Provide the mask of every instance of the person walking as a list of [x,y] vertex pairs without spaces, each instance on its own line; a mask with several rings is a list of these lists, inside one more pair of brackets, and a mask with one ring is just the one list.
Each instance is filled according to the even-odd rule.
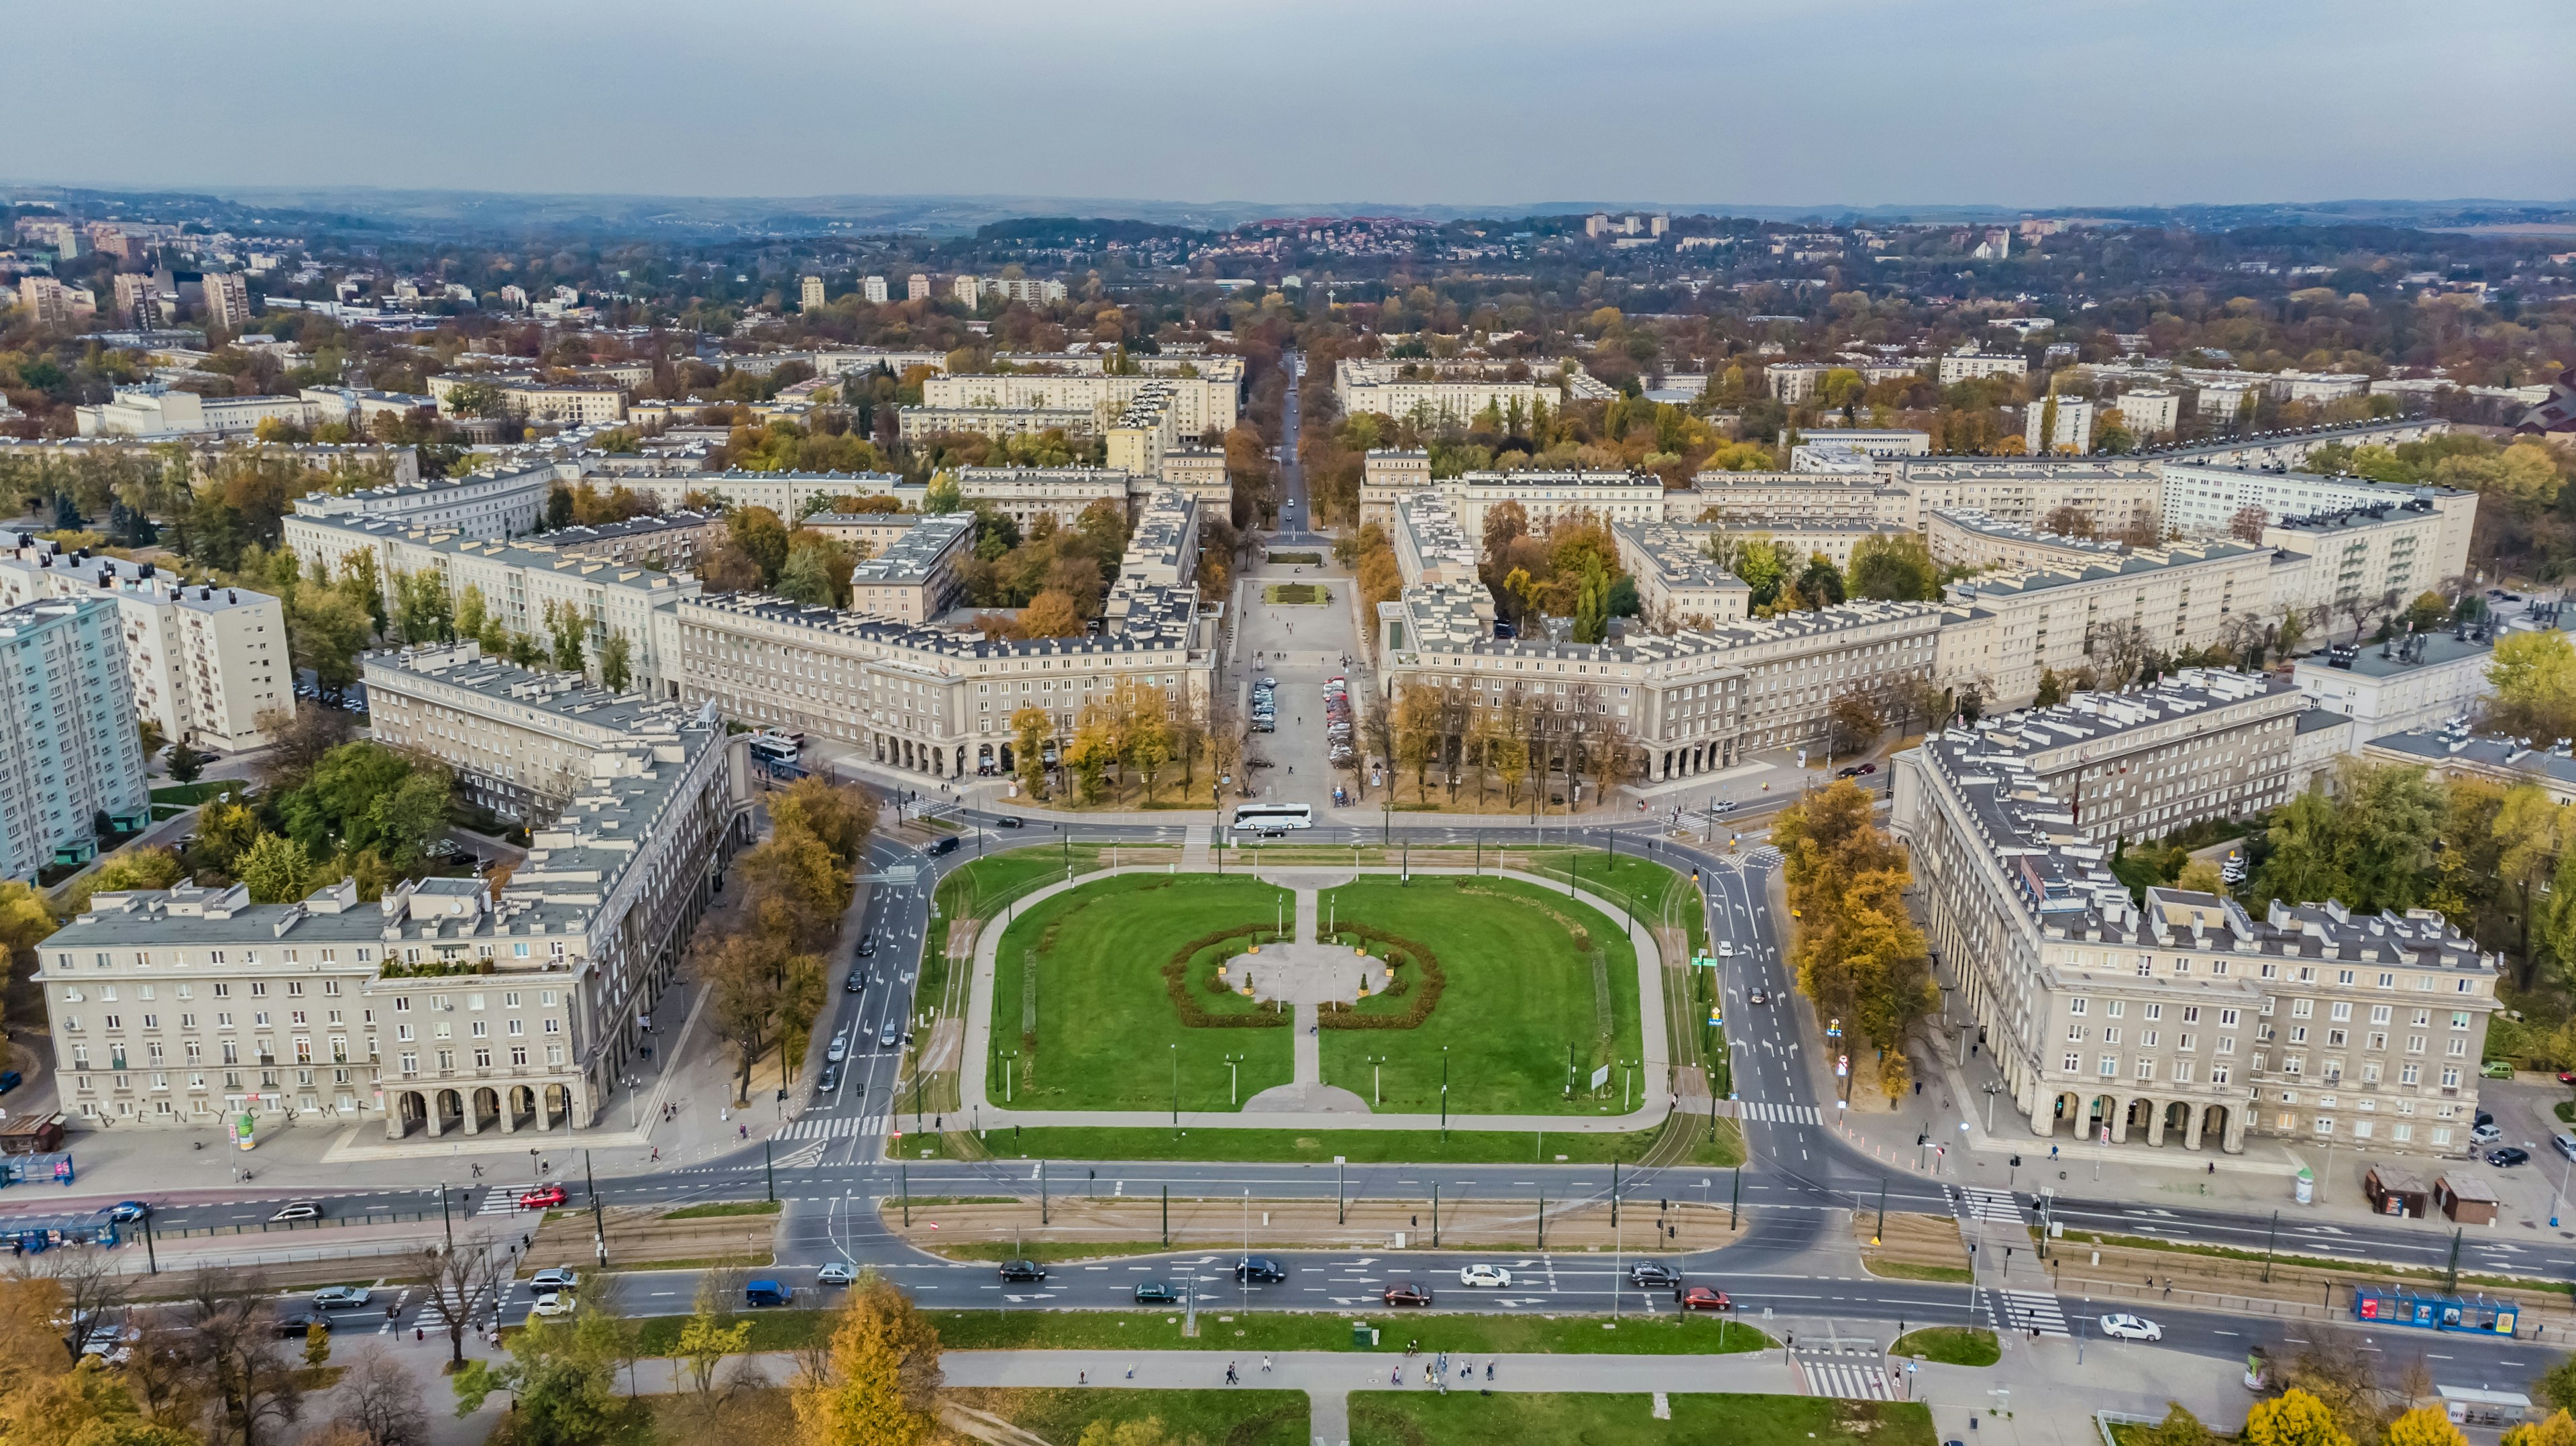
[[1272,1360],[1269,1355],[1265,1355],[1261,1367],[1262,1372],[1266,1374],[1272,1372]]

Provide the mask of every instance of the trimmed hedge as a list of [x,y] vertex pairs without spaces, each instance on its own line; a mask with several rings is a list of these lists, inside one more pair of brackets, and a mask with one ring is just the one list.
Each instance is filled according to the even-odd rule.
[[1235,927],[1207,935],[1178,947],[1162,968],[1167,992],[1185,1028],[1286,1028],[1292,1021],[1285,1013],[1259,1012],[1217,1015],[1208,1013],[1187,989],[1187,972],[1192,961],[1203,951],[1234,940],[1258,941],[1270,929]]
[[1423,982],[1418,994],[1410,989],[1410,981],[1396,980],[1382,997],[1410,997],[1408,1008],[1401,1014],[1364,1014],[1340,1008],[1320,1012],[1318,1024],[1323,1028],[1354,1030],[1414,1029],[1422,1024],[1436,1008],[1445,989],[1445,975],[1433,951],[1417,942],[1362,923],[1338,922],[1336,931],[1379,944],[1391,967],[1409,962],[1419,966]]

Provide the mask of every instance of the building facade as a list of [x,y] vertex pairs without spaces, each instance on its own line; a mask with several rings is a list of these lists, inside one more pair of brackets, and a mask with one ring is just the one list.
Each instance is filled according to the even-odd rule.
[[0,878],[30,879],[49,866],[85,862],[97,849],[96,823],[102,815],[117,828],[141,828],[150,820],[146,767],[136,735],[131,687],[121,665],[117,610],[104,599],[50,598],[0,608],[0,679],[5,679],[13,704],[0,712]]

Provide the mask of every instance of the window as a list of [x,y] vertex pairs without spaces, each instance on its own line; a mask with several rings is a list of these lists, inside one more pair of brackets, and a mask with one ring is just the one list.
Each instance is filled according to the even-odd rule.
[[2107,1079],[2116,1077],[2118,1073],[2118,1057],[2111,1055],[2102,1055],[2098,1061],[2098,1073],[2100,1077]]

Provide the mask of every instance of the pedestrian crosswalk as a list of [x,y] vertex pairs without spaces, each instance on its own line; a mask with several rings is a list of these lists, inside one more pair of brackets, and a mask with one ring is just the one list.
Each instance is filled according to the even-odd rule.
[[1998,1328],[2026,1335],[2035,1333],[2041,1336],[2067,1338],[2070,1332],[2058,1298],[2050,1293],[2007,1290],[1992,1291]]
[[[515,1215],[521,1208],[517,1202],[522,1188],[504,1186],[489,1188],[474,1213],[478,1215]],[[535,1186],[523,1187],[532,1190]]]
[[2012,1194],[2008,1192],[1972,1187],[1959,1187],[1959,1212],[1974,1220],[2011,1224],[2023,1224],[2022,1214]]
[[1767,867],[1781,863],[1783,859],[1781,852],[1775,847],[1766,844],[1750,852],[1746,857],[1747,865],[1753,867]]
[[1800,1364],[1805,1374],[1810,1395],[1860,1400],[1892,1400],[1893,1396],[1883,1367],[1875,1362],[1802,1358]]
[[1818,1107],[1809,1105],[1792,1105],[1763,1102],[1746,1101],[1738,1103],[1738,1119],[1794,1124],[1821,1125],[1821,1112]]
[[786,1125],[775,1138],[782,1140],[797,1139],[821,1139],[876,1136],[883,1133],[883,1117],[825,1116],[800,1119]]

